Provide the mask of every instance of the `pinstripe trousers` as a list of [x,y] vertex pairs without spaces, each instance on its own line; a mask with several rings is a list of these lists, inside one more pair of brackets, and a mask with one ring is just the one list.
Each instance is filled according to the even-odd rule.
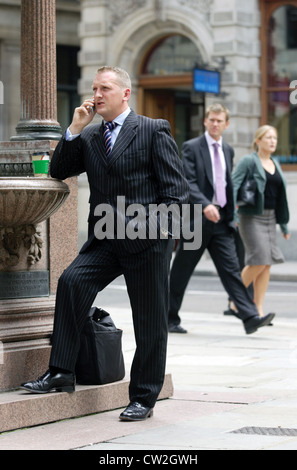
[[91,243],[86,243],[74,261],[63,273],[58,282],[50,365],[74,372],[80,345],[80,335],[89,310],[97,294],[118,276],[124,274],[131,306],[136,346],[130,376],[129,395],[131,401],[137,400],[150,407],[154,406],[163,384],[165,372],[167,343],[168,287],[169,267],[172,248],[172,240],[159,240],[149,248],[139,253],[132,254],[125,251],[121,240],[98,240],[94,238]]

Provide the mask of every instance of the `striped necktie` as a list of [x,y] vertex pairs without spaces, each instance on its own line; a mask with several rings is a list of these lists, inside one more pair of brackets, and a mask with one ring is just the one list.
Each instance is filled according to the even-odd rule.
[[111,146],[111,131],[115,128],[117,124],[112,121],[113,122],[106,122],[104,126],[104,130],[103,135],[106,151],[106,155],[108,158],[110,154],[112,149]]

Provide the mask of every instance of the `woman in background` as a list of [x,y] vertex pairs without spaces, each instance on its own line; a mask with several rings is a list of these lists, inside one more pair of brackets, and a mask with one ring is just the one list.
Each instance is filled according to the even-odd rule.
[[254,178],[257,184],[257,196],[255,206],[240,206],[235,214],[235,221],[239,223],[239,232],[245,248],[245,265],[241,273],[243,281],[246,287],[253,284],[254,294],[254,300],[260,316],[264,315],[263,304],[270,278],[270,269],[272,264],[284,263],[284,257],[276,241],[276,224],[280,225],[282,234],[287,241],[290,237],[287,225],[289,218],[289,212],[286,191],[286,184],[282,170],[277,160],[271,156],[275,152],[277,145],[277,132],[275,128],[266,124],[257,130],[253,144],[254,152],[242,158],[236,166],[233,173],[234,199],[236,208],[237,194],[239,189],[254,162]]

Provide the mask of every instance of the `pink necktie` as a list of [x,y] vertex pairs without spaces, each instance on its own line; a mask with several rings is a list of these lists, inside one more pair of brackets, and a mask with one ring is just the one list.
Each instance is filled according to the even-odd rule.
[[213,143],[214,149],[214,156],[215,178],[215,193],[217,204],[221,206],[219,207],[223,207],[225,206],[227,201],[226,197],[225,184],[225,177],[219,155],[218,148],[219,144],[217,143]]

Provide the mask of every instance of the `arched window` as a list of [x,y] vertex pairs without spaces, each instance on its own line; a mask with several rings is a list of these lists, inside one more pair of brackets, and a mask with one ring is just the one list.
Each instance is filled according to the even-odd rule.
[[173,35],[162,39],[162,40],[157,43],[147,56],[142,69],[142,74],[157,75],[172,75],[182,73],[191,73],[196,63],[202,60],[200,52],[192,41],[185,37],[180,35]]
[[138,112],[153,118],[163,118],[169,120],[171,127],[171,131],[180,149],[183,142],[203,132],[204,98],[204,93],[193,94],[193,68],[202,62],[202,56],[196,44],[186,37],[178,34],[170,34],[157,39],[150,47],[144,56],[139,69],[138,92]]
[[276,153],[282,163],[297,163],[297,105],[292,102],[290,84],[297,79],[297,67],[296,63],[297,51],[297,2],[287,2],[291,4],[279,6],[282,2],[264,2],[266,8],[264,18],[264,25],[266,34],[263,38],[263,58],[266,62],[262,64],[262,81],[263,85],[262,90],[262,121],[275,126],[278,130],[279,141]]

